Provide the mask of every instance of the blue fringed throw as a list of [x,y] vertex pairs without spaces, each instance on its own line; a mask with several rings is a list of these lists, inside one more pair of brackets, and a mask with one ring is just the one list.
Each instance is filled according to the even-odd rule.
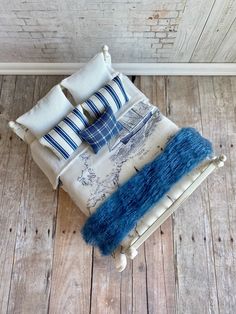
[[98,247],[103,255],[109,255],[114,251],[124,238],[135,226],[139,219],[159,201],[170,189],[176,182],[192,170],[208,157],[212,154],[212,147],[210,142],[204,138],[193,128],[184,128],[179,131],[168,141],[163,152],[152,161],[144,166],[139,172],[132,177],[107,199],[88,219],[83,227],[82,232],[83,238],[87,243]]

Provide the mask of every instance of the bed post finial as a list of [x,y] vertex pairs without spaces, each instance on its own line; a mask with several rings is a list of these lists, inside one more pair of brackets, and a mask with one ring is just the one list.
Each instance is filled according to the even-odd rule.
[[103,56],[104,54],[104,59],[107,64],[111,65],[111,56],[109,52],[109,47],[106,45],[105,44],[102,48]]
[[9,121],[8,124],[8,125],[16,135],[17,135],[23,140],[24,140],[25,134],[25,130],[17,123],[13,121]]

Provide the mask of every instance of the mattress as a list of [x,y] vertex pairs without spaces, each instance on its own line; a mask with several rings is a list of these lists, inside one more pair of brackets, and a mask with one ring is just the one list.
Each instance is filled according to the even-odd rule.
[[109,142],[108,146],[103,149],[99,155],[99,158],[88,148],[76,157],[67,169],[60,176],[62,187],[70,196],[79,208],[88,216],[92,214],[106,198],[110,196],[115,190],[132,176],[147,163],[160,153],[168,140],[178,129],[176,125],[160,113],[158,109],[147,102],[140,101],[131,108],[130,110],[120,117],[119,121],[123,126],[123,131]]
[[[88,145],[83,143],[75,153],[67,160],[58,159],[50,150],[44,147],[36,140],[30,144],[31,153],[34,160],[45,174],[55,189],[59,185],[68,193],[73,201],[85,215],[89,217],[99,206],[125,182],[139,171],[146,164],[152,160],[162,152],[169,139],[179,130],[178,126],[162,114],[157,107],[151,104],[146,96],[138,89],[134,85],[125,75],[124,77],[124,84],[130,96],[130,100],[117,114],[117,120],[123,125],[123,129],[118,136],[112,139],[97,155],[93,153],[91,149]],[[149,228],[181,194],[201,172],[201,169],[196,169],[177,184],[173,188],[166,196],[139,221],[135,227],[121,243],[121,247],[127,248]]]
[[[95,155],[90,146],[84,142],[66,159],[60,159],[48,148],[42,145],[36,137],[26,128],[12,121],[8,124],[16,134],[30,145],[31,154],[33,159],[47,177],[55,190],[60,185],[69,195],[82,212],[88,217],[85,227],[98,213],[102,213],[101,223],[95,220],[94,226],[96,230],[92,229],[92,234],[99,237],[94,243],[82,232],[86,242],[96,246],[99,242],[101,252],[102,235],[108,235],[104,243],[111,243],[110,234],[118,236],[124,231],[123,225],[127,225],[127,214],[132,213],[132,217],[137,217],[120,239],[118,245],[114,246],[105,254],[112,254],[115,259],[116,268],[121,272],[126,266],[126,257],[134,258],[137,249],[150,235],[192,192],[217,166],[222,166],[226,158],[222,156],[217,161],[200,159],[197,168],[190,168],[183,176],[179,176],[167,190],[164,178],[174,177],[176,172],[180,169],[188,169],[187,164],[194,164],[195,160],[198,160],[199,150],[192,149],[193,154],[185,160],[182,153],[191,150],[191,145],[197,138],[189,134],[190,142],[176,142],[178,146],[172,146],[169,162],[160,164],[155,168],[149,168],[153,161],[162,160],[170,143],[182,133],[178,126],[162,114],[157,107],[150,103],[149,99],[129,80],[127,76],[123,75],[123,83],[130,99],[115,114],[116,118],[123,127],[121,132],[113,138]],[[139,216],[137,214],[141,207],[139,202],[140,198],[146,202],[146,194],[150,194],[149,199],[153,200],[148,209]],[[117,74],[110,64],[105,48],[103,52],[105,60],[107,59],[107,68],[113,78]],[[136,187],[138,181],[134,180],[133,189],[127,184],[133,179],[141,176],[143,184],[138,184],[139,191]],[[121,203],[120,194],[122,188],[125,193],[125,200]],[[117,201],[112,205],[110,201],[114,195],[118,195]],[[143,171],[149,167],[148,176],[142,177]],[[154,194],[149,191],[161,194],[159,199],[154,198]],[[132,200],[129,208],[127,208],[127,199]],[[205,154],[203,144],[203,154],[205,158],[211,154]],[[155,178],[151,185],[147,179]],[[118,207],[123,207],[123,213],[119,212]],[[138,205],[132,209],[132,202]],[[104,203],[107,207],[104,213]],[[165,167],[167,163],[170,167]],[[109,226],[106,230],[104,226]],[[212,161],[212,167],[209,166]]]

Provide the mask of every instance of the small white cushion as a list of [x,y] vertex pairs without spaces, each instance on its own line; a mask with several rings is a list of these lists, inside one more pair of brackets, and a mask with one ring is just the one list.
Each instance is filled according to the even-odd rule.
[[37,103],[33,108],[18,118],[16,121],[18,123],[29,129],[36,138],[40,138],[41,136],[45,134],[65,116],[74,108],[67,98],[65,96],[59,84],[50,90],[48,94],[40,100]]
[[80,70],[62,81],[61,84],[64,87],[69,90],[69,91],[78,105],[82,103],[91,96],[94,92],[98,90],[108,82],[112,79],[112,77],[107,66],[105,62],[103,53],[99,53],[92,59]]

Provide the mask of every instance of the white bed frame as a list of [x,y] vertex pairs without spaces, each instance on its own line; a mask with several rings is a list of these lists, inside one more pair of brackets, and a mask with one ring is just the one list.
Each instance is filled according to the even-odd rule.
[[[148,227],[146,231],[135,240],[126,247],[119,247],[112,255],[115,260],[115,265],[117,270],[121,272],[125,269],[127,262],[127,257],[133,259],[138,253],[137,249],[167,220],[176,209],[180,207],[183,202],[188,199],[188,198],[213,171],[219,167],[223,167],[226,160],[226,156],[224,155],[212,158],[208,161],[204,168],[190,185],[183,192],[164,212],[152,225]],[[103,50],[104,58],[107,63],[111,66],[111,56],[109,53],[109,48],[105,45],[102,50]]]
[[[144,233],[138,237],[132,242],[125,246],[120,246],[112,255],[115,263],[116,269],[120,272],[124,270],[126,266],[127,262],[127,257],[132,259],[138,254],[137,249],[157,230],[176,209],[187,199],[206,178],[216,169],[223,166],[226,159],[226,155],[220,155],[222,156],[215,157],[207,161],[207,164],[205,165],[203,170],[199,172],[199,174],[192,182],[182,193],[164,212],[160,217],[156,219],[154,223],[148,227]],[[9,126],[12,130],[15,133],[21,138],[29,144],[32,140],[27,129],[24,128],[16,122],[10,121]],[[109,65],[111,65],[111,57],[108,46],[104,45],[102,49],[103,54],[105,62]]]

